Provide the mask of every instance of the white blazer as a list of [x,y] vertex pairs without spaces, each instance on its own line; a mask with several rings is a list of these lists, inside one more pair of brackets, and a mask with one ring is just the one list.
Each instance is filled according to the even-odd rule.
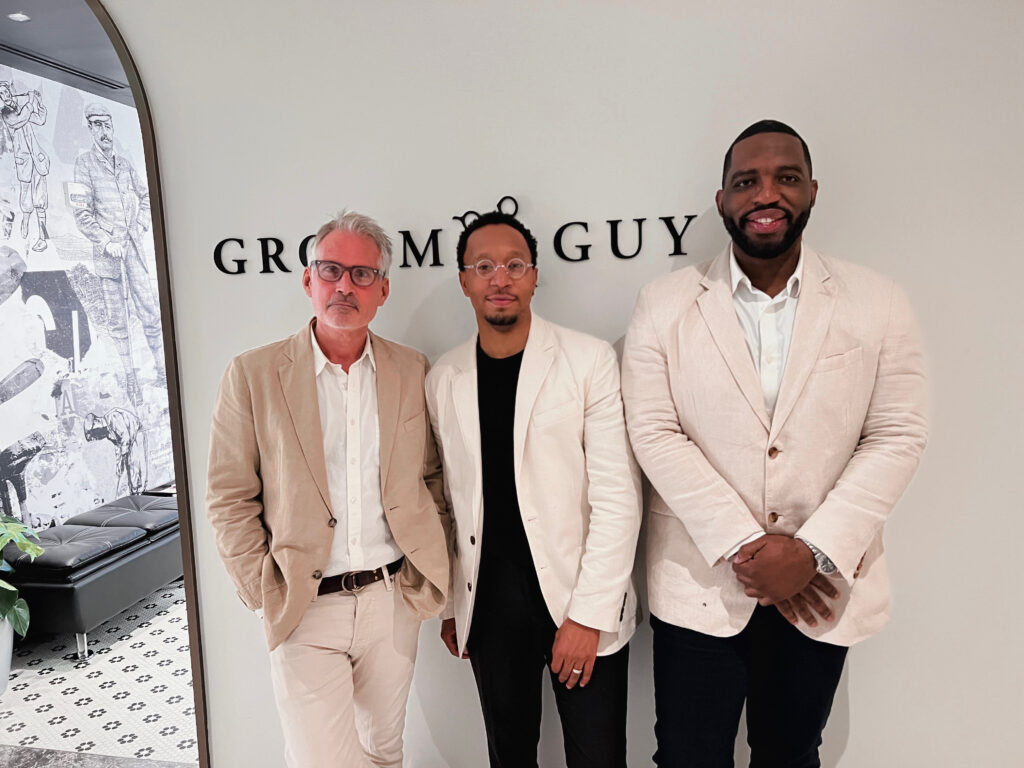
[[[519,375],[514,418],[514,471],[520,509],[540,588],[553,621],[560,627],[566,617],[601,631],[598,655],[608,655],[620,649],[632,637],[638,618],[632,571],[642,512],[639,473],[626,434],[616,355],[608,342],[546,322],[534,313]],[[460,652],[465,648],[473,611],[484,515],[476,355],[476,336],[441,357],[425,378],[427,407],[443,462],[446,498],[452,515],[451,590],[445,617],[455,617]]]
[[838,645],[850,645],[879,631],[889,618],[889,587],[882,537],[884,523],[915,472],[927,438],[927,395],[921,341],[907,299],[893,282],[858,266],[820,256],[805,246],[803,276],[792,341],[773,419],[768,417],[760,383],[733,305],[727,250],[712,262],[676,271],[647,285],[640,294],[626,340],[623,358],[623,391],[633,449],[652,486],[647,529],[648,594],[651,613],[670,623],[720,637],[734,635],[747,624],[756,601],[746,596],[724,556],[748,536],[759,531],[804,536],[838,565],[836,621],[797,625],[805,634]]

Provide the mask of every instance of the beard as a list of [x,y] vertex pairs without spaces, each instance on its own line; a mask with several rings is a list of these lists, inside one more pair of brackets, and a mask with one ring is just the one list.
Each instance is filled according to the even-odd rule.
[[[738,224],[729,217],[723,217],[723,223],[728,233],[742,252],[753,258],[765,260],[774,259],[789,250],[802,234],[809,220],[810,207],[798,215],[792,222],[781,240],[777,243],[768,243],[760,244],[753,241]],[[761,209],[756,209],[743,217],[746,218]]]
[[485,320],[491,327],[500,328],[506,328],[515,325],[518,320],[518,315],[495,315],[493,316],[485,316]]

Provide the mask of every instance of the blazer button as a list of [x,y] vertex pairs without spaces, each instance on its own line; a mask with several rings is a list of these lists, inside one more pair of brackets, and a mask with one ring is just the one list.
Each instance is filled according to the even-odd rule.
[[474,535],[471,535],[469,540],[471,545],[475,545],[476,540]]
[[321,570],[318,569],[313,572],[312,577],[313,578],[318,580],[322,578],[322,574]]
[[775,523],[779,520],[779,515],[773,512],[768,515],[768,519],[770,523]]
[[337,524],[337,519],[333,517],[329,519],[328,523],[328,527],[332,528],[336,526]]
[[776,458],[780,451],[776,446],[771,446],[768,451],[768,457],[773,459]]

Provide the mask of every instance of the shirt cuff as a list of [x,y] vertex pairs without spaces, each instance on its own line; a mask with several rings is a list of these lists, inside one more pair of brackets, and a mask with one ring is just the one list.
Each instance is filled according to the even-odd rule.
[[724,557],[725,560],[731,560],[743,546],[754,541],[755,541],[765,535],[765,531],[759,531],[749,536],[734,546]]
[[262,620],[264,615],[264,612],[262,607],[254,610],[254,613],[258,619]]

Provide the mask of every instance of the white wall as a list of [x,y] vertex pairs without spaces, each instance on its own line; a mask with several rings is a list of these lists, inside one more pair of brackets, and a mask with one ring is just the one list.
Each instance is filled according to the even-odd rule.
[[[1018,399],[1024,386],[1017,319],[1023,274],[1019,223],[1024,203],[1022,65],[1024,6],[1014,0],[958,6],[933,2],[785,3],[707,2],[417,2],[107,0],[137,63],[154,111],[164,188],[193,499],[203,499],[209,417],[219,376],[230,355],[293,332],[310,313],[296,275],[224,277],[212,267],[211,248],[223,237],[281,236],[292,246],[343,204],[370,213],[392,230],[441,228],[445,269],[394,270],[391,297],[375,328],[435,356],[471,331],[471,312],[455,285],[453,214],[490,208],[505,193],[519,197],[522,216],[542,238],[541,282],[534,306],[542,315],[613,340],[622,336],[638,287],[677,265],[659,234],[633,262],[611,257],[603,219],[700,213],[685,241],[692,256],[711,253],[726,240],[712,208],[723,151],[742,127],[764,116],[787,120],[809,140],[821,189],[807,238],[818,249],[890,273],[908,289],[926,333],[933,383],[933,437],[922,468],[887,529],[895,592],[895,619],[884,633],[852,651],[826,737],[826,763],[845,766],[1024,765],[1019,729],[1024,716],[1016,544],[1024,532],[1018,435],[1024,430]],[[280,748],[260,627],[238,601],[220,564],[202,508],[194,509],[213,766],[279,766]],[[409,766],[483,766],[482,727],[469,669],[442,651],[433,621],[424,627],[407,737]],[[630,764],[647,765],[653,749],[650,637],[646,626],[634,641],[630,709]],[[560,263],[549,248],[555,227],[573,219],[590,220],[594,246],[587,264]],[[558,727],[549,716],[544,724],[543,766],[560,764]]]

